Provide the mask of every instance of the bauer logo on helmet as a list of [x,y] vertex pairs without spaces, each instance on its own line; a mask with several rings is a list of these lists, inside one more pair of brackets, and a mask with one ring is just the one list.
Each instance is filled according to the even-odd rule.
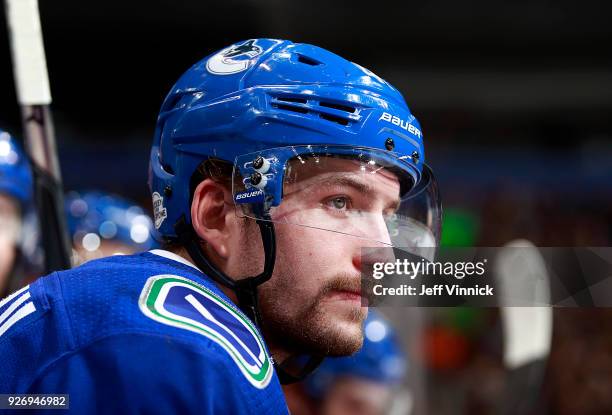
[[407,131],[420,138],[421,138],[421,131],[410,123],[415,119],[412,115],[410,120],[403,120],[396,116],[394,116],[387,112],[383,112],[378,121],[384,121],[392,123],[394,125],[398,126]]

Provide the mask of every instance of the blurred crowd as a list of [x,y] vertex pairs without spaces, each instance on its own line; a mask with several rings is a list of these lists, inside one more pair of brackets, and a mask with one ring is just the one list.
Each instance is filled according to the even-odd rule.
[[[29,159],[16,139],[7,132],[0,130],[0,296],[4,297],[13,291],[45,273],[43,265],[44,250],[40,240],[41,231],[35,207],[34,188],[34,176]],[[97,190],[88,190],[80,192],[73,191],[66,194],[64,213],[72,246],[72,265],[77,266],[87,261],[111,255],[128,254],[144,251],[155,247],[151,218],[145,210],[134,202],[115,194]]]

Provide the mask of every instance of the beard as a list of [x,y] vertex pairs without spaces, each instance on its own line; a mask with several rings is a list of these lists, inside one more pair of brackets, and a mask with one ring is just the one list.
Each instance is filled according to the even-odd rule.
[[[261,331],[269,349],[274,348],[291,355],[347,356],[359,350],[363,342],[363,322],[367,314],[367,307],[343,307],[342,313],[333,313],[325,308],[329,305],[326,299],[331,292],[344,290],[356,292],[361,291],[361,280],[353,274],[341,273],[327,279],[314,295],[308,294],[311,299],[305,303],[306,294],[300,289],[303,276],[296,275],[294,258],[278,248],[274,273],[271,279],[258,287],[259,310],[262,318]],[[250,261],[238,261],[235,276],[258,275],[263,268],[263,247],[258,227],[251,221],[244,221],[242,228],[245,240],[258,241],[244,246],[241,258],[250,258]],[[293,225],[276,224],[277,246],[284,246],[283,236],[293,233]]]
[[[311,301],[305,304],[297,286],[290,277],[285,283],[272,284],[274,279],[260,287],[260,307],[263,323],[262,331],[267,343],[283,349],[291,354],[304,354],[328,356],[346,356],[354,353],[360,349],[363,341],[363,322],[367,314],[367,307],[353,307],[341,313],[333,313],[326,310],[326,296],[335,291],[357,291],[360,287],[360,282],[353,277],[346,275],[337,275],[325,283]],[[354,330],[342,329],[348,325],[354,327]],[[291,304],[301,304],[298,309]]]

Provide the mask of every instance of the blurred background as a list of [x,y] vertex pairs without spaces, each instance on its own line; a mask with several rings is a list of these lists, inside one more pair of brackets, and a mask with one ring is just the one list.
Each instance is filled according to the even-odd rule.
[[[233,42],[254,37],[275,37],[319,45],[369,68],[399,88],[423,127],[428,161],[438,177],[445,210],[443,244],[461,246],[500,246],[520,237],[540,246],[611,246],[612,233],[612,54],[606,52],[612,42],[612,3],[535,0],[508,2],[476,0],[465,3],[446,0],[408,2],[237,0],[219,2],[143,0],[94,2],[39,0],[53,99],[52,107],[65,189],[75,191],[94,188],[123,195],[150,209],[146,184],[148,156],[156,115],[163,98],[179,75],[199,59]],[[421,310],[414,324],[404,317],[417,312],[408,308],[387,312],[402,337],[411,362],[406,383],[414,398],[413,413],[498,413],[507,376],[501,359],[503,340],[498,309]],[[612,414],[612,318],[606,309],[555,309],[552,349],[533,413],[568,414]],[[12,75],[5,18],[0,14],[0,125],[20,138],[21,128]]]

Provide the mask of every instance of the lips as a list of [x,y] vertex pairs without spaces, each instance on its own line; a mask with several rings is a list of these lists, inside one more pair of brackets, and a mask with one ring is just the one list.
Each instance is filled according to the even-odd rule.
[[362,286],[363,282],[358,274],[350,274],[340,274],[326,282],[318,296],[319,299],[338,300],[354,302],[358,302],[363,306],[367,303],[367,299],[363,297],[368,293],[367,287]]
[[362,296],[361,290],[334,290],[329,293],[329,298],[336,300],[355,302],[357,302],[363,307],[367,307],[368,302],[367,298]]
[[346,299],[361,300],[361,293],[359,289],[359,291],[347,290],[334,290],[336,291],[332,291],[332,296],[346,298]]

